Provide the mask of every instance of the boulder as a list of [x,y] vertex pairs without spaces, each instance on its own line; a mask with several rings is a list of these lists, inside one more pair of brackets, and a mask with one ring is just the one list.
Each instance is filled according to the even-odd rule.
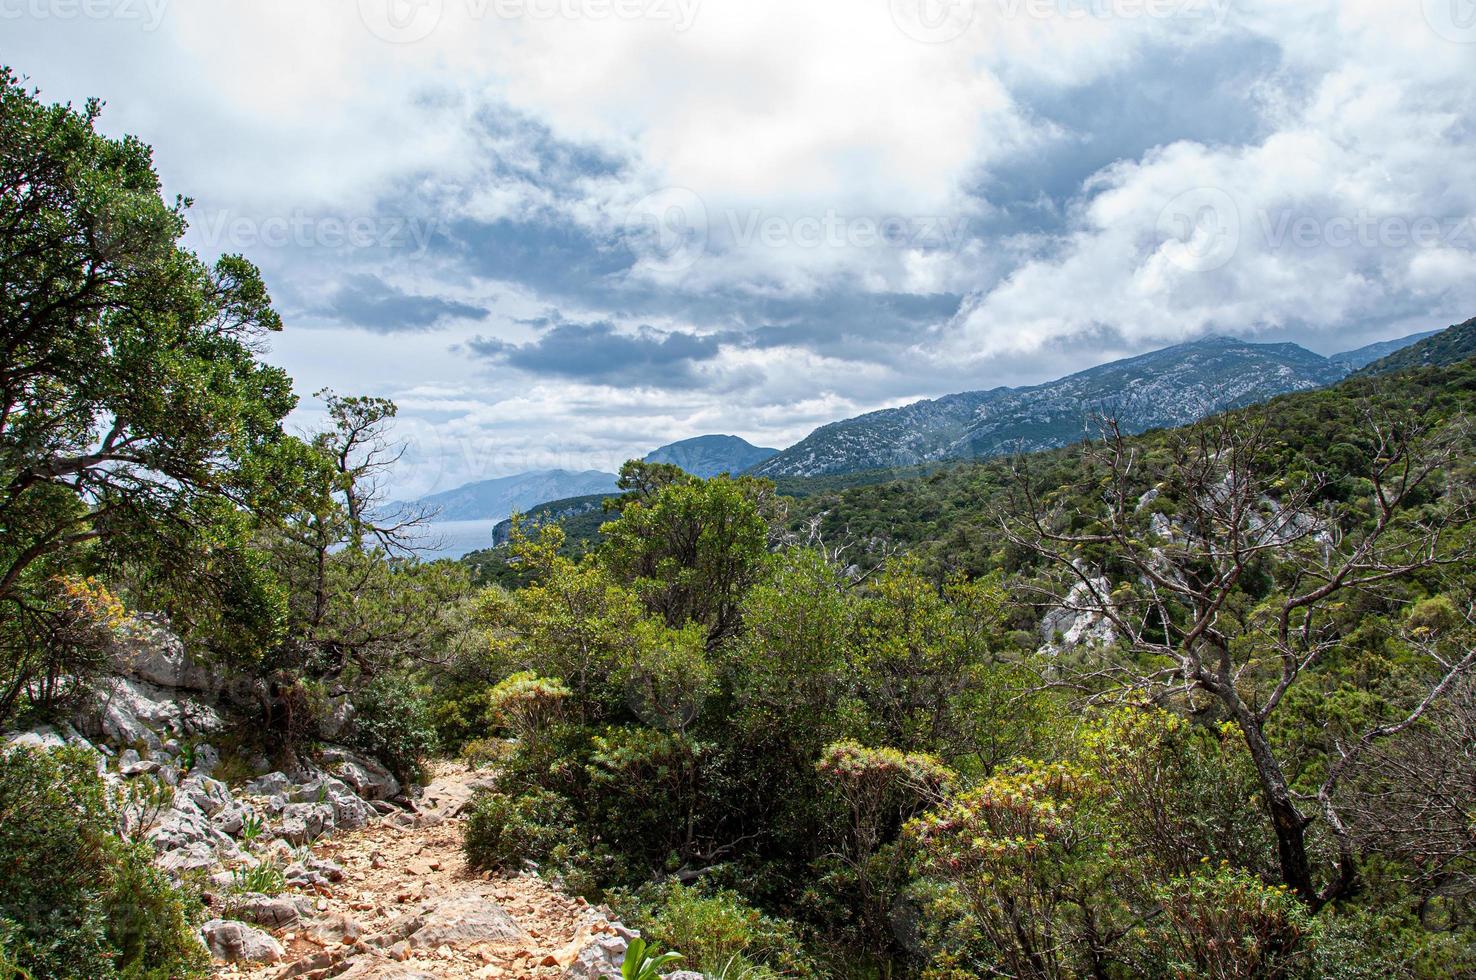
[[274,771],[261,776],[247,783],[245,790],[250,795],[267,797],[276,796],[285,796],[291,792],[294,785],[292,779],[285,773],[278,771]]
[[274,929],[296,926],[304,916],[312,914],[313,904],[311,899],[281,895],[269,896],[256,893],[245,893],[232,898],[229,905],[231,914],[241,920]]
[[180,735],[189,736],[214,733],[225,725],[218,712],[209,704],[191,697],[181,697],[179,692],[159,687],[139,679],[116,677],[101,681],[96,690],[98,704],[78,713],[76,720],[79,728],[91,735],[105,738],[119,745],[143,745],[152,751],[161,751],[166,738]]
[[563,975],[566,980],[604,980],[612,976],[620,976],[628,944],[626,940],[619,936],[608,935],[598,937],[580,950]]
[[63,724],[58,726],[50,725],[40,725],[28,730],[8,733],[3,737],[7,747],[26,747],[36,749],[59,749],[70,745],[95,750],[94,746],[70,725]]
[[303,887],[319,886],[342,881],[346,875],[341,866],[330,860],[308,857],[303,862],[290,864],[284,873],[288,884]]
[[132,624],[113,641],[113,653],[119,672],[125,676],[138,679],[161,688],[182,689],[204,692],[214,691],[218,685],[212,670],[195,663],[187,652],[183,643],[160,619],[145,614],[135,618]]
[[397,779],[378,761],[341,746],[326,746],[320,754],[321,761],[327,770],[349,785],[358,796],[368,801],[383,800],[399,795],[401,787]]
[[334,811],[327,803],[290,803],[282,808],[277,834],[288,842],[299,845],[309,843],[334,828]]
[[197,841],[166,851],[154,862],[164,870],[178,874],[192,871],[209,869],[219,865],[220,859],[214,848],[202,841]]
[[210,775],[219,764],[221,760],[219,751],[211,745],[207,744],[196,745],[193,765],[191,769],[192,773],[206,776]]
[[482,943],[500,942],[520,938],[524,933],[514,919],[491,897],[472,894],[453,899],[432,909],[422,916],[420,926],[408,939],[413,946],[435,948],[443,944],[460,947]]
[[295,788],[290,796],[297,802],[324,802],[332,808],[335,826],[340,829],[358,829],[377,816],[376,809],[362,799],[343,781],[332,777],[323,776]]
[[235,802],[228,786],[224,783],[192,770],[190,775],[179,783],[179,793],[192,801],[198,809],[208,817],[213,817],[227,806]]
[[201,926],[200,933],[213,958],[229,962],[244,962],[277,963],[283,958],[284,950],[278,941],[268,934],[238,921],[214,919]]

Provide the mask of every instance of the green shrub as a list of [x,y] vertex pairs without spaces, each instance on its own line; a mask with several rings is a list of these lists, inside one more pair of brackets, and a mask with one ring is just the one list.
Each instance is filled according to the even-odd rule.
[[403,782],[417,782],[424,776],[423,761],[436,747],[437,742],[428,702],[415,684],[403,677],[386,676],[375,679],[353,697],[356,713],[351,739],[353,744],[375,756]]
[[566,800],[556,794],[545,791],[535,791],[526,795],[514,796],[498,792],[482,792],[472,802],[465,829],[463,846],[468,862],[476,868],[498,870],[517,870],[525,860],[544,862],[561,846],[567,846],[574,836],[574,815]]
[[96,756],[75,748],[46,753],[22,748],[0,754],[0,944],[5,948],[0,960],[35,977],[88,979],[118,977],[183,978],[204,975],[208,960],[191,931],[200,906],[170,883],[164,873],[151,864],[152,852],[146,844],[125,842],[116,833],[117,817],[105,785],[96,772]]
[[620,915],[660,946],[680,951],[685,958],[684,967],[711,975],[721,974],[758,980],[769,977],[805,977],[815,975],[815,968],[806,958],[792,924],[763,914],[733,892],[725,890],[707,890],[676,884],[645,889],[637,896],[618,901]]

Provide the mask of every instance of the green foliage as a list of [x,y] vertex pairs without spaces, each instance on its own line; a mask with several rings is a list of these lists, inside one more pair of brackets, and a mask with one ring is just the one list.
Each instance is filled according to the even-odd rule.
[[0,675],[0,718],[14,711],[37,676],[57,669],[45,659],[66,647],[53,641],[67,615],[48,590],[56,575],[133,567],[162,590],[229,621],[236,596],[217,573],[246,547],[249,525],[231,514],[275,515],[303,493],[312,454],[280,425],[296,403],[288,376],[256,359],[261,337],[281,327],[258,271],[242,257],[226,255],[210,267],[179,246],[189,201],[165,202],[147,145],[132,137],[112,139],[95,130],[102,104],[90,100],[83,109],[44,105],[7,68],[0,75],[0,183],[13,190],[0,197],[0,262],[7,286],[0,300],[0,484],[0,526],[0,640],[6,671]]
[[611,574],[636,592],[647,609],[674,629],[695,622],[706,628],[709,648],[737,632],[740,623],[739,608],[743,593],[757,578],[767,547],[766,513],[772,509],[773,485],[767,481],[743,477],[702,480],[687,477],[669,464],[628,464],[622,472],[622,488],[633,488],[632,497],[622,507],[620,519],[601,528],[606,538],[600,551]]
[[1154,892],[1162,912],[1145,930],[1145,956],[1170,975],[1219,978],[1260,977],[1287,977],[1299,975],[1311,957],[1309,948],[1316,921],[1285,885],[1272,886],[1226,863],[1172,880]]
[[680,954],[670,952],[657,954],[654,947],[641,938],[635,938],[629,943],[622,966],[622,980],[658,980],[662,970],[683,959]]
[[676,884],[650,887],[617,903],[620,916],[653,942],[682,952],[687,968],[712,976],[720,974],[762,980],[766,978],[816,976],[816,966],[803,955],[802,943],[792,925],[763,914],[732,891],[720,889],[707,890]]
[[356,712],[350,741],[378,758],[402,781],[412,782],[421,779],[424,760],[437,746],[425,691],[411,680],[398,675],[385,675],[374,679],[354,696]]
[[251,867],[236,869],[231,874],[230,891],[237,893],[250,893],[268,895],[280,894],[286,887],[285,878],[281,869],[272,864],[264,862]]
[[512,796],[499,792],[481,792],[473,799],[466,822],[463,846],[469,863],[477,869],[520,871],[524,861],[544,862],[559,849],[567,846],[574,831],[573,813],[567,801],[551,791],[535,791],[521,796]]
[[149,845],[127,843],[116,834],[117,817],[92,755],[72,748],[49,752],[17,748],[0,755],[0,914],[0,943],[5,958],[32,976],[86,979],[105,977],[204,977],[208,959],[191,932],[199,913],[199,903],[179,892],[153,863]]

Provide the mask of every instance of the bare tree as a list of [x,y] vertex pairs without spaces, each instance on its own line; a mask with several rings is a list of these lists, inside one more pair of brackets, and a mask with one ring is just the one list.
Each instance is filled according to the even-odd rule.
[[[1299,794],[1289,785],[1287,765],[1266,732],[1269,722],[1291,693],[1343,638],[1334,607],[1354,594],[1378,594],[1393,582],[1470,559],[1451,532],[1473,518],[1465,493],[1438,485],[1468,430],[1462,419],[1436,428],[1415,417],[1364,408],[1361,420],[1371,444],[1363,498],[1336,507],[1325,503],[1326,478],[1318,474],[1290,482],[1275,462],[1279,449],[1265,417],[1230,416],[1202,424],[1170,439],[1164,453],[1146,460],[1144,443],[1128,440],[1112,418],[1102,421],[1103,440],[1086,445],[1086,479],[1100,489],[1090,510],[1073,510],[1061,495],[1043,495],[1025,457],[1015,460],[1012,491],[1000,517],[1006,536],[1057,572],[1050,601],[1071,611],[1103,617],[1117,634],[1120,656],[1109,653],[1055,681],[1079,686],[1095,697],[1139,697],[1159,704],[1209,702],[1234,721],[1242,734],[1262,787],[1285,882],[1315,908],[1352,888],[1358,867],[1354,841],[1340,817],[1336,790],[1360,766],[1369,748],[1413,726],[1472,665],[1476,650],[1455,657],[1426,655],[1420,691],[1388,721],[1336,747],[1330,773],[1317,794]],[[1320,886],[1309,854],[1308,831],[1320,819],[1337,842],[1338,858]],[[1173,508],[1149,507],[1156,490]],[[1415,506],[1432,494],[1442,497],[1439,507]]]

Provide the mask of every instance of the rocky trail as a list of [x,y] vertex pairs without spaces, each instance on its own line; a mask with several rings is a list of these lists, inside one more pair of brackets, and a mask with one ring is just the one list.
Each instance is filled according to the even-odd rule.
[[[467,867],[461,852],[462,812],[479,783],[476,772],[444,763],[416,803],[416,813],[396,812],[360,828],[314,842],[302,863],[318,871],[319,882],[295,884],[279,896],[255,899],[246,907],[224,906],[219,913],[230,917],[207,925],[206,934],[217,954],[241,957],[234,962],[216,962],[216,976],[316,980],[321,978],[417,980],[421,978],[596,978],[617,975],[630,931],[610,919],[608,911],[568,896],[535,875],[480,874]],[[259,925],[250,928],[230,918],[252,919]]]

